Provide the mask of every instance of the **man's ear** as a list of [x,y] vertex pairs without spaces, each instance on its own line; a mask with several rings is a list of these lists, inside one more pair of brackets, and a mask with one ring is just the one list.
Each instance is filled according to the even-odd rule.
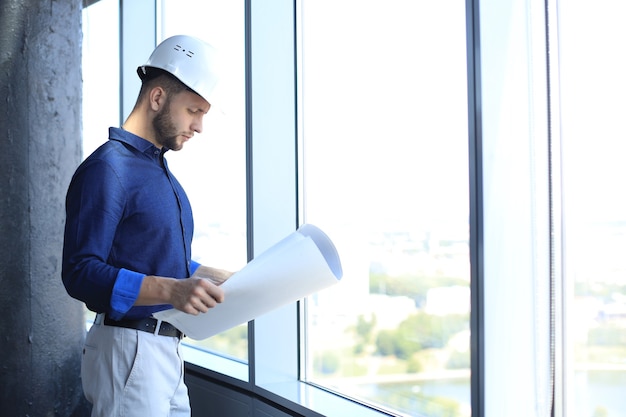
[[156,86],[150,90],[149,101],[150,107],[153,111],[158,112],[160,108],[164,105],[166,98],[166,93],[161,86]]

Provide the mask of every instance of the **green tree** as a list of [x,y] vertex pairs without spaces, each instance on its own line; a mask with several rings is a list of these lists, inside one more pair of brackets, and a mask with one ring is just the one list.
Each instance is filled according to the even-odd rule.
[[393,276],[393,277],[383,273],[379,273],[371,272],[369,278],[369,285],[370,293],[375,294],[382,294],[392,296],[406,296],[412,298],[419,304],[425,301],[428,290],[435,287],[456,286],[454,285],[466,286],[467,282],[460,278],[452,277],[439,277],[415,275]]
[[446,369],[469,369],[471,365],[470,352],[468,351],[463,352],[454,350],[451,354],[446,364]]
[[609,415],[609,414],[606,408],[602,406],[597,406],[595,409],[592,417],[608,417]]
[[626,328],[613,324],[603,324],[595,328],[591,328],[588,332],[588,341],[589,345],[600,346],[622,346],[626,345]]
[[407,360],[415,353],[422,349],[437,348],[444,348],[451,336],[467,328],[469,321],[468,315],[448,315],[444,316],[430,315],[423,312],[417,312],[406,319],[394,330],[380,332],[376,341],[377,352],[382,355],[388,355],[391,350],[394,355],[400,359]]
[[314,367],[319,374],[331,374],[335,373],[339,369],[340,363],[339,357],[336,353],[329,351],[325,351],[320,354],[316,355],[314,359]]
[[357,319],[357,323],[355,329],[357,336],[361,338],[365,343],[370,343],[372,336],[372,332],[376,324],[377,320],[375,315],[372,315],[371,319],[367,320],[364,315],[359,315]]
[[368,321],[364,315],[359,315],[357,318],[357,324],[351,329],[355,332],[356,338],[356,342],[354,348],[354,353],[359,354],[363,352],[367,346],[371,344],[373,337],[373,330],[376,325],[376,317],[374,314]]
[[384,356],[388,356],[394,354],[395,350],[395,345],[394,341],[395,337],[395,331],[391,330],[383,330],[378,333],[376,341],[376,346],[378,354]]

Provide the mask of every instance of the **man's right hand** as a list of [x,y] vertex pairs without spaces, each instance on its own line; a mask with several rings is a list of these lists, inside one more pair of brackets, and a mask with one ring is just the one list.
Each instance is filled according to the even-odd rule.
[[178,279],[155,276],[145,276],[143,280],[139,295],[134,305],[139,306],[166,304],[170,304],[175,308],[186,313],[195,315],[206,312],[224,300],[224,293],[221,287],[218,286],[206,279],[193,277],[185,279]]
[[221,287],[216,285],[207,279],[191,277],[186,279],[176,280],[176,284],[173,289],[170,303],[177,309],[189,314],[195,315],[206,312],[224,300],[224,293]]

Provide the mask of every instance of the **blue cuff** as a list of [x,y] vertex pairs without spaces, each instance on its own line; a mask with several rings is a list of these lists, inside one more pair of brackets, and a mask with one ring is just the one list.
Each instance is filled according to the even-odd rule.
[[145,275],[143,274],[127,270],[122,268],[118,273],[116,281],[113,288],[110,304],[111,306],[111,310],[108,315],[112,320],[119,320],[127,313],[134,304],[138,298],[142,282]]
[[190,269],[190,273],[192,276],[201,264],[192,260],[190,262],[189,271]]

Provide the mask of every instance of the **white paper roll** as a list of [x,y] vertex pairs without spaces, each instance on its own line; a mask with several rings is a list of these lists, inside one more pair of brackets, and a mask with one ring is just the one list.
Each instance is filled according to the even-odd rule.
[[242,269],[234,274],[222,285],[225,295],[225,301],[205,313],[195,316],[173,309],[155,313],[156,318],[173,324],[187,336],[196,340],[205,339],[228,329],[256,318],[263,314],[317,292],[339,282],[342,276],[342,270],[339,256],[332,242],[324,232],[310,224],[305,224],[255,258]]

